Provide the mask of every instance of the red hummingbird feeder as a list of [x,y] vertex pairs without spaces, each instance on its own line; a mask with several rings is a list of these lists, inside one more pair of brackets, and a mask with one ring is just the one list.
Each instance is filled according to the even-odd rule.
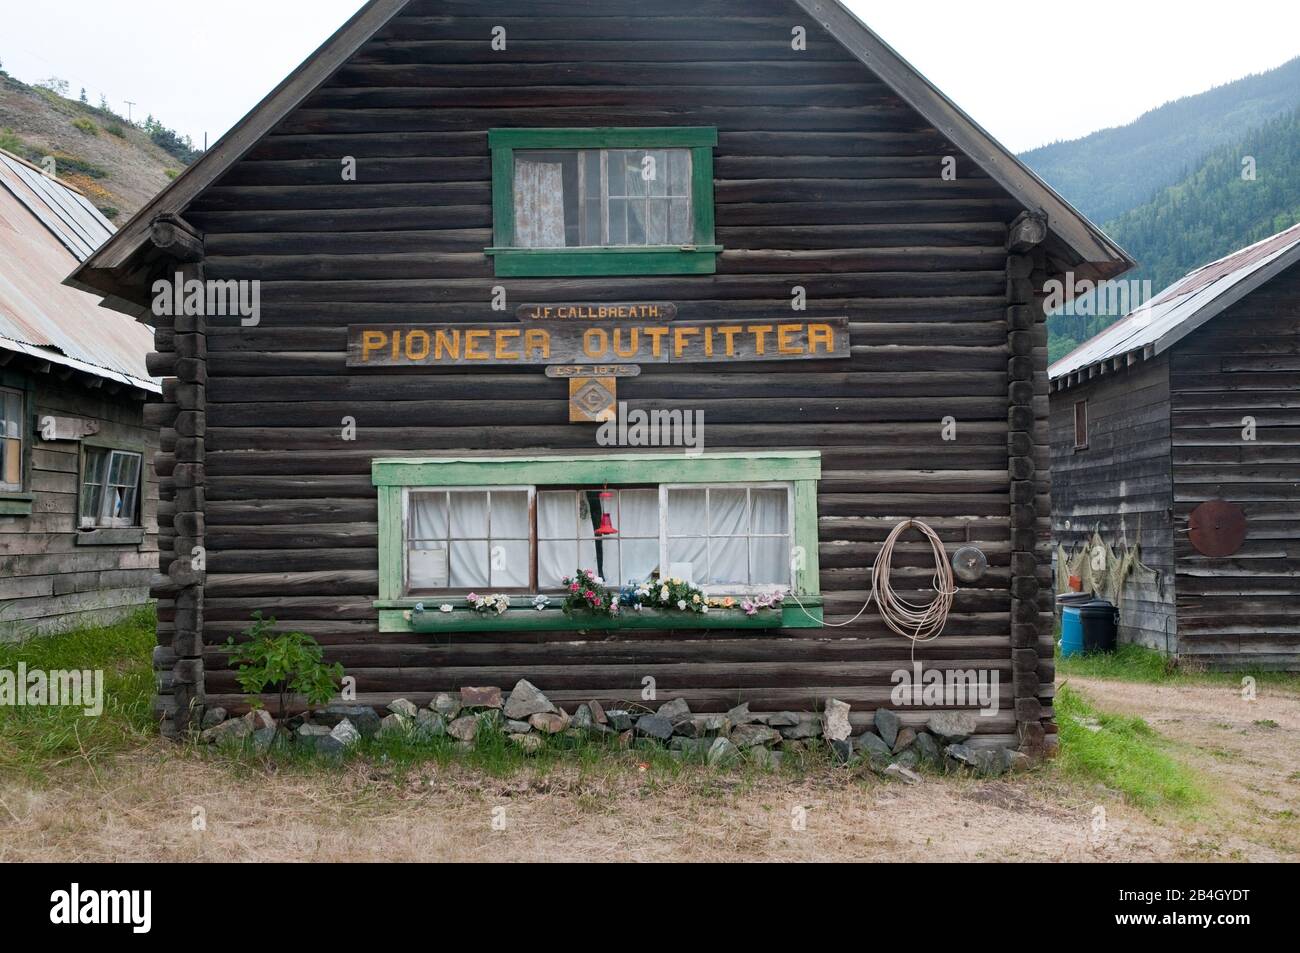
[[616,535],[619,531],[613,526],[611,515],[606,501],[614,499],[614,493],[606,489],[599,493],[599,498],[602,511],[600,525],[594,530],[595,535],[600,537]]

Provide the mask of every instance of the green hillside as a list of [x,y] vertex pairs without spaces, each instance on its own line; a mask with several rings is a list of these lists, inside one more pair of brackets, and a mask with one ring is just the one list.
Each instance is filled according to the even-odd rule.
[[1158,190],[1185,180],[1215,148],[1239,142],[1253,130],[1300,107],[1300,56],[1275,69],[1171,102],[1147,113],[1126,126],[1102,130],[1078,140],[1054,143],[1023,154],[1020,158],[1093,221],[1107,222],[1151,200]]

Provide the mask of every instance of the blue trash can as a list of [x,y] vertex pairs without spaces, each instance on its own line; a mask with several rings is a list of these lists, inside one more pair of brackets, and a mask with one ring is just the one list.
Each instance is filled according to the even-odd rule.
[[1083,654],[1083,632],[1082,619],[1079,605],[1065,605],[1062,610],[1061,649],[1061,657],[1069,657]]
[[1105,600],[1093,600],[1086,602],[1063,605],[1062,614],[1061,655],[1065,657],[1095,652],[1113,652],[1117,642],[1118,614],[1114,605]]

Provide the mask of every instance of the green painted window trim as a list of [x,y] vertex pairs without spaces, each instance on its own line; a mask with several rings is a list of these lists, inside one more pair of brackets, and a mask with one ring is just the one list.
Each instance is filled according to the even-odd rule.
[[[778,451],[770,453],[734,452],[692,456],[672,453],[375,459],[372,463],[372,481],[378,492],[379,597],[373,605],[380,610],[381,632],[416,631],[406,612],[420,602],[430,606],[438,597],[410,597],[403,594],[403,554],[402,499],[406,487],[605,484],[692,483],[707,484],[788,482],[794,486],[793,542],[800,557],[796,565],[794,591],[809,613],[787,604],[779,625],[789,628],[814,627],[820,625],[821,605],[818,545],[817,484],[822,472],[819,451]],[[441,616],[437,621],[425,620],[430,627],[447,631],[499,631],[549,625],[551,630],[584,628],[555,609],[539,612],[525,604],[500,616],[482,617],[463,607]],[[747,618],[745,625],[728,626],[702,615],[661,621],[657,628],[745,628],[758,624]],[[629,617],[586,626],[616,628],[653,627]]]
[[742,609],[714,610],[707,614],[700,614],[654,610],[630,611],[619,617],[581,615],[567,616],[559,609],[549,608],[540,612],[527,606],[509,610],[503,616],[483,615],[465,608],[445,614],[426,601],[426,611],[414,618],[410,607],[380,610],[380,631],[384,633],[410,632],[441,633],[575,631],[660,630],[689,629],[762,630],[819,626],[822,618],[822,601],[820,597],[800,597],[803,609],[797,604],[785,604],[780,611],[764,610],[747,617]]
[[0,516],[30,516],[33,511],[33,501],[31,497],[25,494],[6,494],[0,497]]
[[[490,129],[488,142],[492,153],[494,245],[484,251],[492,259],[496,277],[527,277],[716,274],[716,257],[723,249],[715,240],[714,178],[713,152],[718,140],[716,127],[609,127],[586,129]],[[692,152],[692,210],[694,218],[694,241],[691,245],[528,249],[514,247],[514,149],[582,149],[586,148],[690,148]]]

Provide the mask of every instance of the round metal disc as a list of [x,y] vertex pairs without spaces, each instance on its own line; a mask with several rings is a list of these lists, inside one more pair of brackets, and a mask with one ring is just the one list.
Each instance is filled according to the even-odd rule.
[[979,548],[969,546],[959,548],[953,555],[952,560],[953,570],[958,579],[968,583],[976,581],[985,573],[988,564],[986,556]]
[[1211,557],[1225,557],[1233,555],[1241,548],[1246,536],[1246,518],[1241,506],[1221,499],[1214,499],[1201,504],[1191,513],[1189,521],[1189,536],[1192,546],[1203,555]]

